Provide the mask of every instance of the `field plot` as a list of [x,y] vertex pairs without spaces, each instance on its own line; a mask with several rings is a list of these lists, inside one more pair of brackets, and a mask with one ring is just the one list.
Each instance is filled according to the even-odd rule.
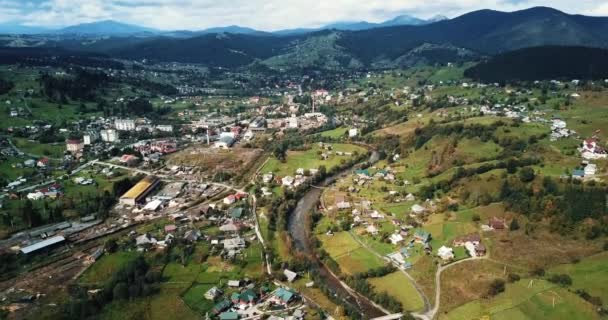
[[334,260],[339,264],[342,271],[350,275],[383,266],[386,263],[378,257],[355,241],[348,232],[340,232],[330,236],[320,236],[320,239],[323,244],[323,247]]
[[262,173],[272,172],[276,175],[281,176],[295,175],[297,169],[301,168],[306,169],[318,169],[321,165],[325,166],[328,171],[332,168],[340,165],[341,161],[351,158],[347,156],[337,156],[335,152],[357,152],[361,155],[367,151],[363,148],[358,146],[346,144],[332,144],[333,150],[333,154],[326,160],[322,160],[319,152],[323,152],[322,148],[315,144],[309,149],[305,151],[288,151],[287,154],[286,161],[282,162],[272,157],[261,170]]
[[507,320],[558,319],[600,319],[591,305],[572,293],[542,280],[523,279],[515,283],[508,284],[504,292],[491,299],[479,299],[465,304],[445,314],[441,314],[439,319],[444,320],[494,319]]
[[425,306],[420,296],[408,278],[400,271],[395,272],[382,277],[369,279],[369,281],[374,287],[376,292],[385,292],[399,300],[407,311],[416,311],[420,310]]
[[106,254],[97,261],[79,278],[79,282],[84,284],[97,283],[103,283],[111,278],[114,273],[122,268],[131,261],[133,261],[139,255],[135,252],[120,251],[112,254]]
[[590,295],[600,297],[604,302],[608,300],[608,290],[606,290],[606,279],[608,279],[608,253],[604,252],[581,260],[581,261],[575,264],[567,264],[559,265],[547,271],[551,274],[567,274],[573,279],[573,288],[586,290]]
[[257,149],[233,148],[229,150],[223,150],[199,146],[194,146],[166,157],[168,166],[179,165],[194,167],[204,174],[209,174],[220,171],[233,172],[242,174],[257,161],[264,151]]
[[321,132],[320,135],[323,137],[327,137],[337,139],[345,136],[349,129],[344,127],[338,127],[338,128],[331,130]]

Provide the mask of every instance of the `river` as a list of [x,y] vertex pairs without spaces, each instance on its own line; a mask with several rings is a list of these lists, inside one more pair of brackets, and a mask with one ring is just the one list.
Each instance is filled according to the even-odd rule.
[[[323,190],[319,188],[313,187],[299,200],[294,210],[290,215],[288,221],[288,230],[296,249],[304,253],[312,259],[317,259],[319,267],[319,274],[329,288],[333,292],[359,311],[365,319],[373,318],[385,315],[385,313],[356,292],[351,292],[344,287],[339,279],[318,260],[310,248],[309,231],[306,227],[306,218],[311,212],[319,200]],[[331,185],[339,178],[346,176],[352,168],[348,168],[334,175],[327,178],[318,185],[318,187],[325,187]],[[373,150],[368,161],[373,164],[379,160],[379,154]]]

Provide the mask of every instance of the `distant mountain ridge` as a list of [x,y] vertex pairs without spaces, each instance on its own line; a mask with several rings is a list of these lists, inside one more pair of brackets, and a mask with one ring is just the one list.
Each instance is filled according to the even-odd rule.
[[151,28],[149,28],[136,25],[123,23],[112,20],[105,20],[96,22],[79,24],[77,25],[71,26],[54,31],[53,33],[64,34],[71,34],[94,35],[99,36],[110,35],[129,35],[141,33],[146,33],[155,34],[161,31]]
[[[551,8],[537,7],[513,12],[482,10],[469,13],[456,18],[420,25],[406,25],[388,26],[354,31],[337,29],[283,35],[264,33],[238,33],[226,32],[212,33],[183,31],[183,36],[168,36],[162,33],[148,37],[125,35],[87,39],[74,38],[66,39],[39,38],[35,36],[19,37],[18,41],[9,38],[0,44],[25,46],[56,47],[68,50],[99,53],[120,58],[195,63],[218,67],[240,68],[254,63],[278,70],[303,69],[384,69],[409,66],[421,63],[443,63],[475,60],[482,56],[489,56],[524,48],[543,46],[576,46],[608,48],[608,18],[567,14]],[[227,30],[241,27],[229,26]]]
[[111,36],[120,35],[160,35],[180,37],[189,37],[212,33],[255,34],[276,34],[281,35],[306,33],[331,29],[357,31],[387,26],[406,25],[422,25],[448,19],[444,16],[437,16],[427,20],[421,19],[407,15],[401,15],[392,19],[379,23],[373,23],[365,21],[355,22],[336,22],[317,28],[302,28],[269,32],[262,31],[251,28],[234,25],[219,27],[213,27],[201,30],[175,30],[165,31],[111,20],[107,20],[78,24],[55,30],[50,28],[32,27],[16,24],[0,24],[0,33],[11,34],[35,34],[50,33],[54,34],[79,35]]

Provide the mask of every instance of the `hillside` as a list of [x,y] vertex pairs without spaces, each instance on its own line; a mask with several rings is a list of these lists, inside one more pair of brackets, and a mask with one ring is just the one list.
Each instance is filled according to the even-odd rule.
[[470,78],[487,82],[497,82],[521,80],[578,79],[603,79],[608,78],[608,50],[603,49],[580,47],[546,46],[522,49],[499,55],[470,68],[465,71],[465,76]]

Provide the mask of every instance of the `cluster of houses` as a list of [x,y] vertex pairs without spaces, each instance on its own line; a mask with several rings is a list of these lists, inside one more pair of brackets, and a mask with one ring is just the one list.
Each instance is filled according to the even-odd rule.
[[[216,286],[208,290],[204,295],[205,299],[216,302],[211,311],[219,320],[233,320],[255,316],[260,316],[266,309],[275,311],[288,308],[296,305],[299,300],[299,296],[296,292],[289,288],[282,286],[272,290],[270,285],[255,286],[257,285],[248,279],[242,280],[228,280],[226,291],[233,292],[229,294]],[[301,309],[297,309],[292,315],[290,319],[297,320],[303,319],[305,314]]]
[[54,199],[58,197],[62,194],[62,186],[57,183],[52,184],[36,190],[27,194],[28,199],[33,201],[40,200],[47,198]]

